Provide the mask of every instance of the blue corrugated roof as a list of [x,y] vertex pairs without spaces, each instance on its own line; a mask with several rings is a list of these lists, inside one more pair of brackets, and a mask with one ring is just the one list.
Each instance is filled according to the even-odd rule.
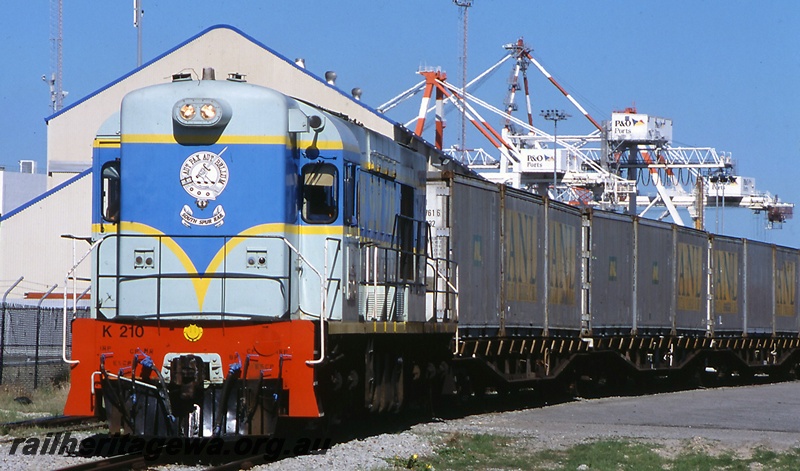
[[324,85],[331,87],[350,100],[383,119],[393,124],[399,124],[360,101],[353,99],[350,95],[335,87],[331,86],[322,78],[310,72],[306,69],[298,66],[291,60],[238,29],[229,25],[220,24],[212,26],[144,64],[95,91],[53,114],[45,118],[46,123],[58,116],[94,97],[114,85],[122,81],[152,64],[167,56],[211,31],[217,29],[228,29],[237,33],[253,43],[279,58],[283,60],[288,64],[315,79]]
[[8,219],[52,195],[74,183],[92,173],[92,169],[89,168],[50,190],[38,196],[4,215],[0,215],[0,223]]

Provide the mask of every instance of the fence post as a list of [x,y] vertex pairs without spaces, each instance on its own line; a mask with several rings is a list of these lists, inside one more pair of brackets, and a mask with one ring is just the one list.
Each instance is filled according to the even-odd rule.
[[41,308],[41,306],[44,301],[52,292],[57,287],[56,283],[44,294],[37,305],[36,318],[36,337],[35,352],[34,375],[34,389],[38,389],[38,382],[40,343]]
[[4,294],[2,300],[2,320],[0,320],[0,384],[2,384],[2,380],[4,365],[4,360],[5,340],[6,334],[5,330],[7,307],[7,302],[6,304],[7,297],[10,293],[25,277],[21,276]]

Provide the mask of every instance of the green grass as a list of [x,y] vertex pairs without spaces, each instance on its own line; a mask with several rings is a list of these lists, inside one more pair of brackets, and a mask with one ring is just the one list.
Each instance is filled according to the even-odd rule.
[[780,453],[756,447],[748,457],[738,456],[729,450],[710,453],[694,450],[688,443],[685,449],[669,456],[665,453],[659,453],[660,445],[629,440],[600,440],[576,445],[564,450],[530,450],[530,443],[510,437],[486,434],[475,435],[455,433],[444,438],[434,454],[429,456],[396,457],[387,461],[391,469],[438,470],[515,470],[593,470],[624,471],[628,470],[645,471],[653,470],[692,471],[712,470],[749,471],[755,469],[785,471],[800,469],[800,447]]

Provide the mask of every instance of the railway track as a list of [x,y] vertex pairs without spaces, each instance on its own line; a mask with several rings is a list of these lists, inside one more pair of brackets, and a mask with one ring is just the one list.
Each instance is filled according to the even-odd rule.
[[46,417],[1,424],[7,430],[13,430],[38,427],[39,428],[62,427],[85,426],[102,426],[103,422],[92,416],[56,416],[52,417]]
[[[147,469],[153,466],[172,464],[183,464],[182,460],[178,457],[174,457],[154,459],[148,459],[141,453],[131,453],[87,462],[57,469],[57,471],[96,471],[128,469]],[[215,464],[205,468],[205,471],[237,471],[243,469],[248,469],[272,461],[262,456],[250,456],[252,457],[242,458],[220,464]]]
[[[86,461],[57,469],[66,470],[148,469],[154,466],[173,464],[192,466],[209,466],[208,470],[229,470],[248,469],[255,466],[298,454],[295,449],[282,447],[286,440],[281,438],[256,436],[229,438],[181,438],[177,437],[145,439],[141,437],[125,436],[110,436],[106,434],[100,434],[83,440],[80,447],[71,454]],[[274,448],[274,443],[280,446]]]
[[45,436],[49,434],[56,434],[60,432],[71,432],[91,430],[106,427],[105,423],[94,417],[78,416],[54,416],[0,424],[0,428],[9,437],[5,438],[0,438],[0,444],[5,444],[20,440],[19,436],[26,430],[36,429],[35,434]]
[[59,468],[59,471],[85,471],[92,470],[96,471],[107,470],[136,469],[145,469],[150,466],[166,463],[146,459],[142,453],[131,453],[83,463],[62,468]]

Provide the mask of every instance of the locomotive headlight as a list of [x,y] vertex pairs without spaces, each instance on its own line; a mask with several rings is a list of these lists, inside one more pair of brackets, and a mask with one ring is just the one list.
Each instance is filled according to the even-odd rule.
[[200,110],[201,117],[206,120],[213,120],[217,115],[217,111],[216,107],[212,104],[204,104]]
[[186,104],[181,106],[179,112],[181,117],[185,120],[191,120],[195,116],[196,112],[195,107],[190,104]]
[[187,98],[177,102],[174,106],[173,111],[173,118],[176,123],[183,126],[192,127],[212,127],[226,124],[230,120],[231,114],[231,109],[227,104],[219,100],[207,98]]

